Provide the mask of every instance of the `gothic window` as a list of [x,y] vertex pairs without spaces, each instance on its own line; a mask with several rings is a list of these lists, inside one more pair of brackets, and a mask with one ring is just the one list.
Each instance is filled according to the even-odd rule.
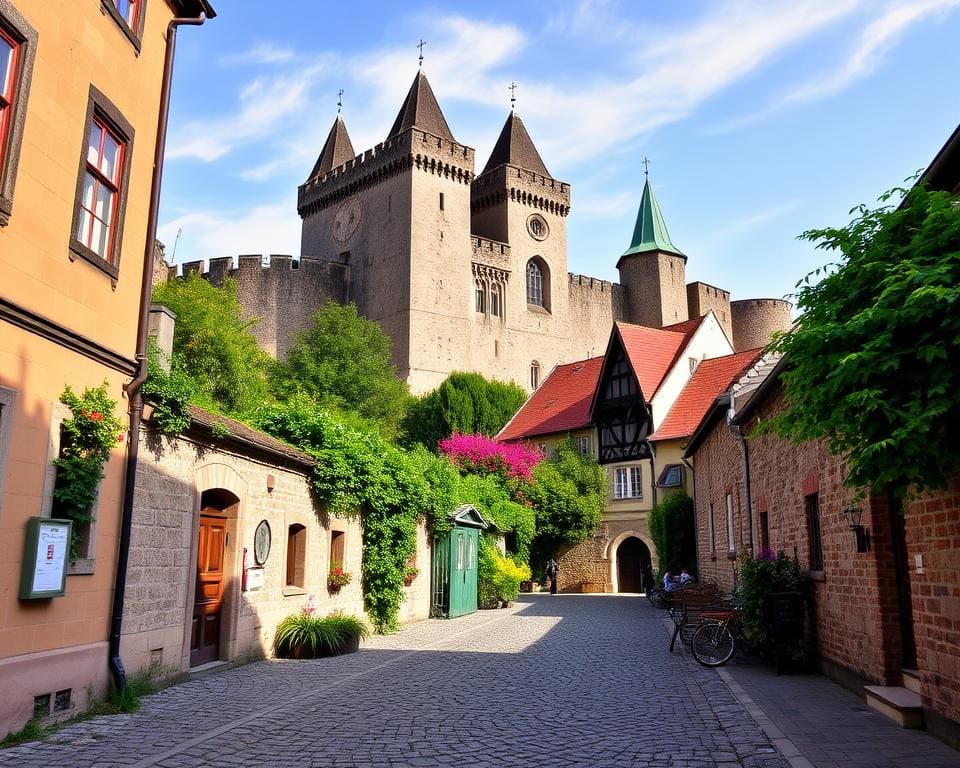
[[537,257],[528,261],[526,272],[526,289],[528,305],[549,310],[549,275],[545,263]]
[[536,390],[538,388],[540,381],[540,365],[538,361],[533,361],[530,366],[530,385],[532,390]]
[[501,293],[502,289],[500,285],[495,283],[491,286],[490,293],[490,315],[496,317],[502,316],[502,300]]
[[485,285],[483,280],[477,280],[475,284],[475,311],[482,314],[486,312],[485,297],[486,292]]

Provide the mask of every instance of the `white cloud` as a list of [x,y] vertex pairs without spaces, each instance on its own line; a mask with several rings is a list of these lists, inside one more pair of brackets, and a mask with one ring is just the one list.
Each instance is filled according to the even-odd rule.
[[796,210],[801,206],[798,202],[789,202],[784,204],[756,212],[719,229],[712,240],[727,240],[735,238],[764,224]]
[[221,158],[239,146],[260,140],[275,133],[305,107],[311,87],[316,78],[329,67],[322,61],[292,72],[269,77],[258,77],[244,86],[239,95],[239,109],[235,114],[210,120],[194,120],[175,127],[168,142],[167,158],[173,159],[189,157],[208,162]]
[[912,0],[891,4],[879,18],[870,23],[862,32],[856,45],[837,70],[792,92],[783,100],[783,104],[810,101],[835,94],[874,72],[882,62],[884,57],[910,27],[929,16],[945,13],[960,4],[960,0]]
[[176,255],[177,262],[259,253],[265,254],[276,253],[299,256],[301,222],[296,211],[296,194],[276,202],[251,208],[226,211],[194,211],[180,216],[162,224],[158,229],[158,238],[166,244],[169,259],[178,230],[182,232]]
[[294,60],[296,54],[292,49],[279,46],[271,42],[261,42],[249,49],[240,53],[223,56],[220,60],[223,65],[262,65],[286,63]]

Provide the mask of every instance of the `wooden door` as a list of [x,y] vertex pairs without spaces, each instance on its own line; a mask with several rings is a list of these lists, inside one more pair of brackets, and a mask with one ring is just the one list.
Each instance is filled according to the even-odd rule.
[[201,514],[199,531],[196,584],[191,636],[191,648],[190,665],[195,666],[218,660],[219,656],[224,573],[224,555],[226,543],[226,518],[205,514],[214,510],[205,509]]
[[448,617],[451,618],[475,612],[477,608],[477,593],[478,585],[477,566],[478,530],[456,526],[451,533],[450,562],[450,580]]
[[646,547],[641,540],[635,537],[629,537],[622,542],[617,549],[616,556],[617,560],[618,592],[633,593],[643,591],[644,558],[649,569],[649,553],[645,552]]

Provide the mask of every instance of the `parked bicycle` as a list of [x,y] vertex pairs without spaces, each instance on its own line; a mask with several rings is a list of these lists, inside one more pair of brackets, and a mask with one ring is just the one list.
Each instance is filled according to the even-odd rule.
[[703,611],[701,622],[693,633],[690,644],[694,656],[699,663],[708,667],[718,667],[726,664],[735,653],[740,635],[738,619],[740,609],[738,604],[734,602],[728,607],[717,610]]

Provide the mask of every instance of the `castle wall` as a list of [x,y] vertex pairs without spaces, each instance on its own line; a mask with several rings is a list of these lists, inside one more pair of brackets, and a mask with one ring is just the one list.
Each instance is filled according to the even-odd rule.
[[713,311],[724,332],[732,344],[733,336],[732,317],[729,292],[702,282],[697,281],[687,284],[686,290],[689,319],[703,316],[709,311]]
[[792,304],[786,300],[776,299],[747,299],[730,302],[733,332],[733,343],[736,352],[767,346],[775,332],[789,330],[791,326],[790,316]]

